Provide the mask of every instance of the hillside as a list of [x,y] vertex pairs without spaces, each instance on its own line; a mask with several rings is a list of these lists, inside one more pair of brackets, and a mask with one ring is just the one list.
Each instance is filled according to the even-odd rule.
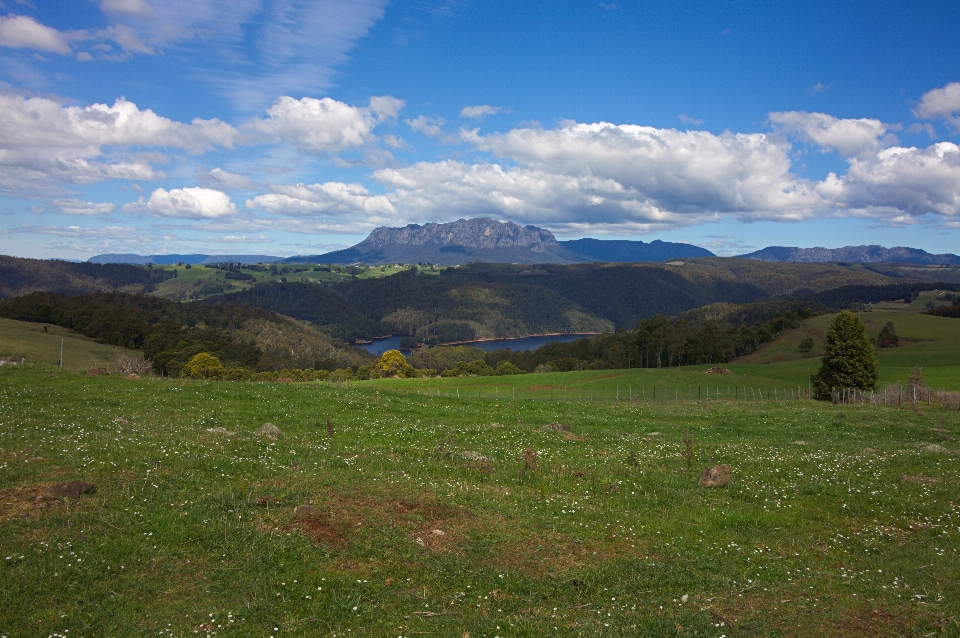
[[51,324],[67,328],[102,343],[143,351],[145,357],[152,360],[156,371],[176,376],[184,364],[195,354],[206,351],[220,358],[225,365],[241,367],[255,372],[299,368],[320,368],[330,370],[367,363],[373,358],[367,353],[348,347],[316,329],[270,311],[237,304],[179,304],[155,297],[110,292],[71,296],[49,293],[33,293],[27,296],[0,301],[0,316],[15,320]]
[[634,327],[638,321],[659,315],[672,316],[713,303],[744,304],[774,297],[812,307],[846,307],[850,304],[900,298],[936,284],[880,274],[857,265],[768,263],[744,259],[708,258],[669,263],[542,265],[536,266],[476,263],[442,270],[439,275],[409,269],[388,277],[344,280],[327,286],[300,282],[261,283],[243,292],[207,298],[207,303],[241,303],[272,310],[308,322],[346,340],[367,339],[388,334],[416,335],[420,341],[443,342],[561,332],[598,332]]
[[147,269],[131,265],[82,263],[53,260],[29,259],[0,255],[0,298],[20,296],[36,291],[55,292],[69,295],[114,290],[124,290],[128,292],[150,292],[160,283],[174,276],[172,272]]

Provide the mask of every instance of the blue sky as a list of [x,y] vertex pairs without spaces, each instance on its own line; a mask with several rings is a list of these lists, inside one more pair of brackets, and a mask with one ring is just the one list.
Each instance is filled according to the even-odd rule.
[[586,237],[683,240],[729,255],[768,246],[908,245],[936,252],[960,252],[960,4],[943,2],[661,2],[454,0],[233,0],[0,0],[0,254],[81,259],[103,252],[313,255],[354,244],[375,227],[486,216],[549,228],[561,239]]

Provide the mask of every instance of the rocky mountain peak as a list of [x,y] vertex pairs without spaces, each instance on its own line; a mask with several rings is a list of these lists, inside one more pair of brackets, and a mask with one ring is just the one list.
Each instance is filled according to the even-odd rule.
[[461,219],[448,223],[428,223],[423,225],[413,224],[400,228],[378,227],[356,248],[379,249],[392,245],[449,247],[454,246],[477,249],[525,248],[537,252],[544,252],[549,249],[559,249],[560,245],[550,231],[530,225],[521,226],[513,222],[501,222],[487,218]]

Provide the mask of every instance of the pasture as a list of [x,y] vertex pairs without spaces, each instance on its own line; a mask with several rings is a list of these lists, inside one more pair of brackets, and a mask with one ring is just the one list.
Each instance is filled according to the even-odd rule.
[[[923,636],[960,634],[960,412],[925,405],[847,406],[804,400],[563,401],[557,395],[519,400],[476,393],[478,379],[432,379],[430,389],[444,384],[441,397],[403,380],[354,383],[343,386],[88,377],[43,366],[0,370],[0,628],[3,636],[561,636]],[[490,379],[494,382],[562,388],[582,383],[610,390],[616,382],[640,378],[667,387],[722,376],[677,370],[559,373]],[[787,364],[729,366],[741,378],[751,368],[753,383],[796,381]],[[89,481],[98,489],[77,499],[44,496],[48,486],[70,480]],[[717,463],[729,464],[733,480],[724,488],[698,488],[700,471]],[[283,431],[275,442],[253,434],[268,421]]]

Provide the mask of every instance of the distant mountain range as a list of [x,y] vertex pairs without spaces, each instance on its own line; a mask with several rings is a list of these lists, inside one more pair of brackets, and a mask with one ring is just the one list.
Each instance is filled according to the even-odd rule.
[[[655,240],[648,243],[644,241],[587,239],[558,241],[549,230],[530,225],[526,226],[484,218],[477,218],[445,223],[412,224],[401,228],[378,227],[363,241],[347,249],[315,255],[303,255],[286,258],[266,255],[228,255],[182,254],[167,255],[103,254],[92,257],[87,261],[95,263],[170,265],[181,262],[188,264],[243,263],[328,263],[344,265],[360,263],[375,265],[395,263],[428,263],[445,266],[476,262],[530,264],[568,264],[598,262],[616,263],[663,262],[677,259],[715,256],[709,250],[688,244]],[[904,247],[887,248],[871,245],[829,249],[820,247],[808,248],[772,246],[739,257],[770,262],[824,263],[828,262],[960,265],[960,256],[952,254],[932,254],[920,249]]]
[[952,254],[932,254],[920,249],[904,247],[896,247],[888,249],[878,245],[850,246],[834,249],[829,249],[820,247],[808,248],[784,247],[770,247],[740,256],[744,258],[772,262],[822,263],[829,262],[871,263],[905,263],[925,265],[939,264],[948,265],[960,265],[960,256]]
[[714,256],[710,251],[686,244],[655,241],[648,243],[640,241],[585,239],[559,242],[549,230],[530,225],[526,226],[484,218],[477,218],[441,224],[431,223],[423,225],[412,224],[402,228],[378,227],[361,243],[347,249],[314,256],[299,256],[286,259],[287,263],[313,262],[343,264],[430,263],[440,265],[453,265],[474,262],[532,264],[567,264],[596,262],[631,262],[664,261],[681,257],[703,257]]

